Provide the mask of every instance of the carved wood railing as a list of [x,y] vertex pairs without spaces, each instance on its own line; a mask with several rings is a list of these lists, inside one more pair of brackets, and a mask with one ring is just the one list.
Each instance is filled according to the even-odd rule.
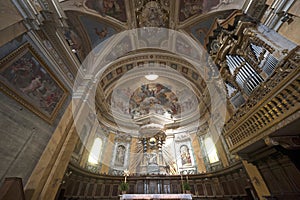
[[273,132],[285,126],[296,119],[300,117],[300,69],[300,48],[297,47],[283,60],[277,66],[276,70],[267,82],[264,83],[252,93],[247,102],[241,107],[237,111],[226,124],[224,127],[223,132],[225,139],[229,147],[230,153],[236,153],[240,150],[259,140],[269,135]]
[[[128,176],[127,179],[129,186],[129,190],[126,194],[178,194],[182,193],[182,183],[188,180],[191,187],[191,194],[193,195],[193,199],[215,199],[218,197],[224,197],[229,198],[238,197],[245,198],[248,196],[247,189],[252,189],[251,183],[242,165],[242,163],[238,162],[229,167],[223,169],[217,172],[184,176],[176,175],[167,176],[165,175],[150,175]],[[72,171],[71,175],[65,178],[61,187],[61,192],[64,191],[63,195],[65,199],[99,199],[103,200],[110,199],[118,199],[121,192],[118,188],[120,183],[124,180],[124,176],[114,176],[102,174],[94,174],[71,164],[70,163],[68,171]]]

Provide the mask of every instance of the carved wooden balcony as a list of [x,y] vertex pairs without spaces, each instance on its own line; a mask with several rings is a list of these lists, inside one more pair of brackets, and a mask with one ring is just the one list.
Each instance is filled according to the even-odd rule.
[[246,103],[238,109],[226,124],[223,130],[223,134],[231,152],[232,153],[236,153],[240,150],[261,139],[265,138],[275,131],[287,125],[300,117],[300,72],[299,74],[300,68],[300,48],[297,47],[283,60],[278,64],[276,69],[272,76],[258,88],[255,89]]

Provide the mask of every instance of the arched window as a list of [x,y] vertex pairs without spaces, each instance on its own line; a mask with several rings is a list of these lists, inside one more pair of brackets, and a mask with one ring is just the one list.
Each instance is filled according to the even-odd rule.
[[205,149],[206,149],[209,160],[210,163],[214,163],[219,161],[218,154],[217,156],[217,151],[212,139],[209,137],[205,139]]
[[90,154],[88,160],[89,163],[94,164],[98,164],[100,156],[102,145],[102,140],[100,138],[96,138],[94,141]]

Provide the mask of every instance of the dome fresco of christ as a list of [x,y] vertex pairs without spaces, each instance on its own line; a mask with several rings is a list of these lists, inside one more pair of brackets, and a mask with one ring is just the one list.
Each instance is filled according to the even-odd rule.
[[146,84],[135,90],[130,99],[129,110],[131,116],[133,117],[145,115],[153,112],[157,114],[164,115],[175,115],[180,113],[181,111],[177,96],[168,88],[160,84]]

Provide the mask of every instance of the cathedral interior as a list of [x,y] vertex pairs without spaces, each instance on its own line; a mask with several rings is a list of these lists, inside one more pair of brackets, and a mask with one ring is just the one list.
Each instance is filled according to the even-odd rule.
[[288,200],[300,199],[300,47],[300,0],[1,0],[0,5],[0,126],[0,178],[0,200],[77,200],[94,199],[101,200],[134,199],[190,199],[257,200],[261,199]]

